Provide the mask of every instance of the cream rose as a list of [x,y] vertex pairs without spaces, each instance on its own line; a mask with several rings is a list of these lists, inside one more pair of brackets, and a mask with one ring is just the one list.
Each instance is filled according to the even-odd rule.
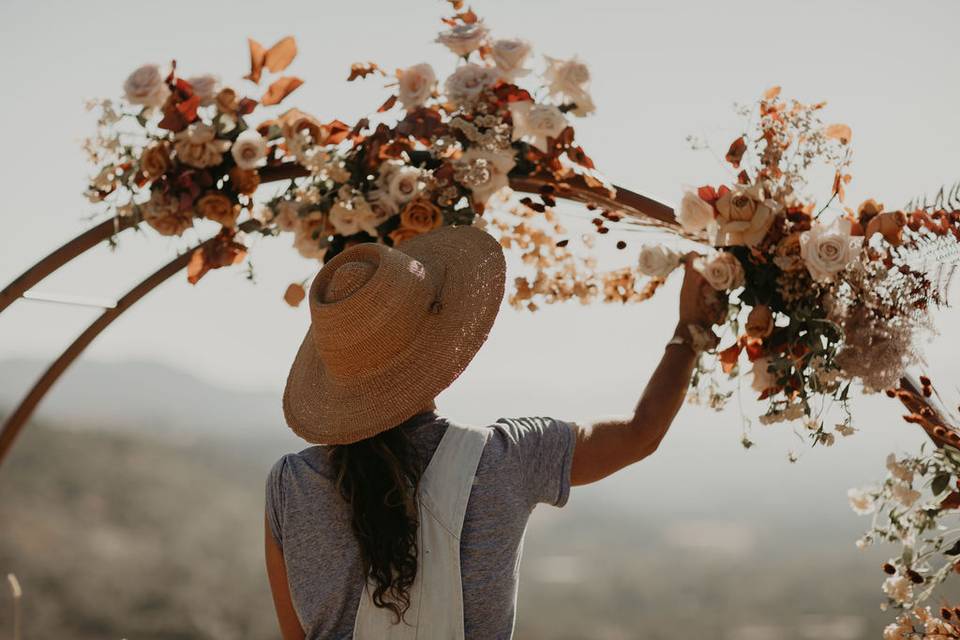
[[719,291],[728,291],[742,286],[745,282],[745,276],[743,268],[736,256],[726,251],[715,252],[712,256],[697,258],[694,262],[694,268],[701,273],[707,282],[715,289]]
[[420,169],[408,165],[402,161],[392,160],[381,164],[379,185],[385,189],[390,198],[399,205],[403,204],[409,201],[423,189],[422,174]]
[[399,102],[409,111],[413,110],[425,103],[430,97],[437,80],[435,73],[431,66],[425,62],[402,70],[397,71],[399,90]]
[[161,107],[171,93],[158,66],[153,64],[148,64],[140,67],[128,76],[123,86],[126,99],[131,103],[151,107]]
[[339,201],[330,208],[329,219],[331,224],[335,232],[343,236],[352,235],[361,231],[362,229],[360,220],[361,216],[359,210],[353,206],[353,201],[347,202]]
[[665,278],[677,268],[680,264],[680,256],[674,251],[662,245],[644,245],[641,249],[638,260],[638,268],[641,273],[647,276],[655,278]]
[[284,200],[275,205],[273,220],[281,231],[289,232],[295,230],[299,221],[299,207],[294,201]]
[[252,170],[262,165],[267,153],[267,142],[256,129],[249,128],[240,133],[234,142],[231,151],[231,153],[238,166],[243,169]]
[[191,86],[195,95],[199,98],[201,106],[209,106],[215,103],[218,95],[221,89],[220,78],[213,74],[204,74],[188,78],[187,81]]
[[711,204],[702,200],[694,191],[686,191],[682,197],[677,218],[681,226],[686,232],[691,234],[698,233],[706,229],[710,224],[714,222],[714,211]]
[[498,39],[492,43],[490,53],[501,78],[510,82],[529,74],[530,70],[523,67],[531,52],[531,46],[527,41],[519,39]]
[[321,260],[324,258],[329,245],[327,238],[331,230],[327,219],[321,213],[313,216],[299,220],[294,230],[294,239],[293,246],[304,258]]
[[763,240],[774,220],[776,214],[780,209],[780,205],[771,199],[764,199],[762,187],[755,185],[748,187],[739,187],[725,192],[716,202],[717,215],[714,242],[715,246],[729,246],[736,245],[755,246]]
[[476,147],[472,147],[462,154],[461,158],[457,161],[455,177],[472,191],[474,201],[482,205],[486,204],[490,197],[503,188],[508,186],[508,174],[515,165],[514,153],[508,151],[494,152],[483,150]]
[[838,273],[844,270],[856,257],[863,239],[859,237],[851,236],[851,222],[845,218],[841,218],[828,226],[818,222],[808,231],[803,232],[800,237],[800,249],[801,255],[812,277],[819,281],[829,281]]
[[454,53],[459,56],[466,56],[479,47],[489,31],[480,20],[470,24],[459,24],[448,30],[441,32],[436,39],[436,42],[443,44]]
[[576,108],[571,112],[578,116],[584,116],[594,111],[595,107],[587,87],[591,77],[588,67],[576,58],[568,60],[560,60],[545,56],[548,64],[544,77],[548,84],[548,90],[551,95],[558,97],[562,96],[575,103]]
[[367,198],[355,198],[353,202],[357,215],[357,222],[361,229],[372,236],[377,237],[378,233],[377,227],[398,212],[397,206],[383,190],[373,190],[367,194]]
[[496,70],[470,63],[459,66],[446,80],[444,87],[447,98],[457,105],[463,105],[477,99],[484,89],[494,84],[497,78]]
[[188,165],[199,168],[204,168],[219,165],[222,161],[222,155],[230,146],[230,141],[217,139],[215,130],[212,126],[199,122],[195,122],[182,131],[175,134],[174,148],[181,162]]
[[516,141],[522,138],[527,139],[531,145],[546,153],[548,151],[547,144],[547,138],[556,138],[567,126],[567,120],[559,108],[549,105],[539,105],[529,101],[512,102],[509,106],[513,122],[513,130],[512,139]]

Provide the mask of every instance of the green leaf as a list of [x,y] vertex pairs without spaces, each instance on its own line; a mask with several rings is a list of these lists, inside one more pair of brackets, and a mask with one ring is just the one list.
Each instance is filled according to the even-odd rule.
[[950,474],[942,473],[935,476],[931,484],[931,490],[934,495],[940,495],[948,486],[951,478]]

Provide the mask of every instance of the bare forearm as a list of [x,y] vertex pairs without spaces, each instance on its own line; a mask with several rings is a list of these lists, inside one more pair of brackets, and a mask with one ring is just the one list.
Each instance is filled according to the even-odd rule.
[[647,456],[654,451],[666,433],[683,403],[696,361],[695,351],[687,344],[669,344],[665,349],[658,365],[647,384],[636,407],[630,428],[637,431],[636,439]]

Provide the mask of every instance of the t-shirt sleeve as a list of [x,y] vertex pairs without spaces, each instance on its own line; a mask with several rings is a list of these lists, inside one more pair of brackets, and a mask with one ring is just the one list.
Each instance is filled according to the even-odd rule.
[[540,502],[562,508],[569,498],[571,469],[575,443],[576,424],[545,417],[525,417],[527,418],[501,419],[497,421],[506,433],[511,447],[515,447],[519,460],[522,489],[531,508]]
[[267,476],[265,491],[265,510],[266,518],[274,538],[278,546],[282,547],[283,539],[282,535],[283,509],[283,476],[288,457],[284,456],[274,464]]

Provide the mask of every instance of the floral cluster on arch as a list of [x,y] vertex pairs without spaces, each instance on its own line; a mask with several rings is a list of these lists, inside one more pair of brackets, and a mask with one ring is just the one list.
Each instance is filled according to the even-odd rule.
[[[304,257],[325,261],[354,243],[373,241],[394,245],[443,225],[483,225],[500,234],[503,246],[518,251],[535,274],[518,280],[514,304],[535,307],[535,297],[550,301],[578,297],[585,302],[617,289],[625,274],[597,274],[590,260],[577,257],[554,237],[565,232],[550,210],[555,184],[577,175],[597,188],[604,185],[583,149],[575,144],[573,120],[594,112],[588,67],[577,58],[536,60],[529,41],[494,37],[481,19],[454,1],[456,11],[435,39],[460,61],[448,76],[440,79],[431,64],[420,63],[389,73],[374,63],[353,64],[348,80],[383,77],[392,93],[376,112],[349,124],[338,119],[324,120],[293,107],[256,122],[253,117],[282,101],[304,83],[299,77],[284,74],[298,53],[291,36],[267,48],[250,39],[251,70],[245,79],[257,86],[270,74],[272,82],[257,96],[244,95],[212,74],[181,76],[175,62],[167,71],[154,64],[138,67],[124,83],[124,100],[99,100],[90,106],[99,109],[99,133],[86,144],[97,171],[87,197],[114,215],[144,222],[162,235],[181,236],[202,218],[222,225],[217,242],[198,252],[187,273],[194,283],[210,269],[235,264],[247,257],[243,234],[292,235],[294,248]],[[537,201],[508,202],[508,177],[539,176],[543,185]],[[498,218],[483,214],[504,203],[516,215]],[[265,199],[260,184],[276,181],[279,187]],[[303,289],[298,285],[288,290],[288,300],[296,301]]]

